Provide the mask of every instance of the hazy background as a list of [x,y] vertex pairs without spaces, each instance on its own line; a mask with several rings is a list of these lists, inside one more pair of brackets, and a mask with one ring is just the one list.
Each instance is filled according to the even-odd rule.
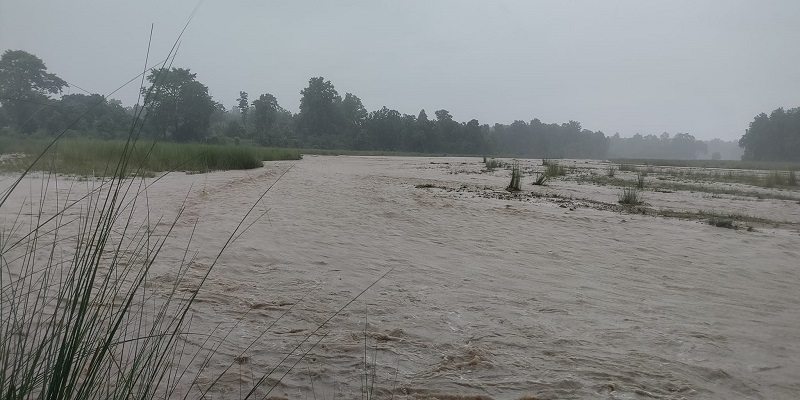
[[[253,97],[266,92],[274,94],[282,106],[297,113],[301,91],[313,75],[330,79],[340,93],[351,92],[360,97],[369,111],[385,106],[414,115],[420,110],[448,109],[458,122],[473,118],[491,124],[538,118],[547,123],[577,120],[588,129],[624,135],[688,132],[700,139],[739,139],[755,115],[781,107],[800,107],[800,1],[436,1],[209,1],[205,0],[184,36],[174,66],[190,68],[216,99],[231,108],[242,89]],[[62,1],[0,0],[0,51],[20,48],[43,58],[49,70],[72,84],[71,93],[82,93],[74,84],[94,93],[108,93],[142,71],[151,22],[155,24],[151,61],[165,56],[192,11],[195,2],[80,0]],[[136,102],[138,81],[112,96],[129,106]]]

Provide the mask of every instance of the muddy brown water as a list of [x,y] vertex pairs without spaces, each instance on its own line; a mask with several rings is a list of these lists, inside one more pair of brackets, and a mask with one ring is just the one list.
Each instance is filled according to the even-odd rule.
[[[188,245],[196,255],[189,265],[189,276],[200,277],[253,203],[260,218],[223,253],[193,305],[192,331],[212,333],[210,342],[190,337],[187,352],[224,340],[208,363],[200,359],[182,365],[198,375],[196,390],[233,365],[214,390],[214,398],[238,398],[296,347],[296,351],[270,376],[258,394],[291,398],[360,398],[366,387],[380,398],[461,398],[472,396],[500,399],[532,398],[669,399],[791,399],[800,397],[800,235],[790,229],[768,227],[752,232],[717,228],[695,221],[626,214],[534,197],[518,200],[491,195],[507,186],[508,172],[479,173],[483,163],[477,158],[307,157],[298,162],[268,162],[263,169],[191,175],[176,173],[153,184],[146,194],[150,215],[173,219],[183,203],[185,209],[153,271],[152,288],[168,287]],[[661,193],[645,193],[652,205],[748,213],[785,221],[800,220],[797,202],[712,197],[689,192]],[[534,188],[523,178],[524,189],[613,203],[616,189],[553,180],[548,188]],[[37,183],[39,178],[30,178],[4,208],[0,221],[6,227]],[[603,170],[599,163],[579,161],[578,166]],[[373,286],[340,312],[336,312],[374,282]],[[258,197],[289,168],[262,200]],[[428,182],[433,188],[414,187]]]

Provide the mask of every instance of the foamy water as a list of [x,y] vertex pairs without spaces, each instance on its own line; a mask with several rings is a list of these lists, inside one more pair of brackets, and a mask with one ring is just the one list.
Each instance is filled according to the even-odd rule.
[[[201,277],[246,212],[256,203],[255,217],[244,221],[249,227],[222,255],[193,306],[192,331],[213,333],[211,342],[191,336],[188,351],[224,340],[207,366],[199,359],[184,365],[198,374],[201,387],[234,363],[213,394],[215,398],[238,398],[296,347],[300,349],[272,374],[259,394],[295,398],[360,398],[365,385],[383,398],[453,398],[484,396],[494,398],[722,399],[743,398],[788,399],[800,397],[800,234],[787,227],[765,227],[753,232],[717,228],[700,222],[619,213],[581,205],[580,198],[615,203],[618,189],[558,181],[545,188],[533,187],[526,176],[523,189],[574,198],[568,205],[547,198],[529,197],[519,200],[491,195],[508,185],[508,172],[478,173],[483,164],[476,158],[308,157],[298,162],[268,162],[262,169],[193,175],[173,174],[153,184],[146,193],[150,217],[174,218],[183,204],[185,209],[154,269],[152,288],[168,287],[188,248],[195,255],[189,266],[189,276]],[[690,192],[648,193],[645,199],[651,206],[742,213],[782,221],[800,223],[800,205],[791,201],[718,198]],[[40,182],[32,177],[11,200],[21,203]],[[0,220],[6,227],[20,207],[10,202]],[[375,282],[373,286],[337,315],[337,311]],[[415,188],[426,183],[445,188]],[[258,198],[274,182],[275,186],[258,202]],[[133,218],[147,218],[140,210]]]

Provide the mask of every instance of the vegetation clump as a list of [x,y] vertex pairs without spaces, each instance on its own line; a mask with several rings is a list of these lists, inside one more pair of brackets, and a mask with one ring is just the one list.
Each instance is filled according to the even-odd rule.
[[566,176],[566,168],[562,165],[557,162],[549,161],[546,165],[545,172],[549,177]]
[[718,227],[730,229],[736,229],[738,228],[731,219],[716,218],[712,218],[708,220],[707,221],[708,224],[713,226]]
[[[301,155],[298,150],[249,146],[206,145],[197,143],[147,142],[141,141],[130,145],[126,141],[78,138],[74,139],[62,139],[49,149],[37,163],[31,166],[33,170],[56,170],[60,173],[93,176],[107,175],[124,153],[127,158],[125,176],[134,175],[146,175],[157,172],[171,171],[204,172],[221,170],[250,169],[261,167],[264,161],[300,159]],[[25,154],[13,163],[3,165],[3,169],[25,169],[33,160],[33,156],[44,151],[48,144],[44,139],[40,140],[18,137],[8,142],[0,140],[9,145],[3,147],[2,152]]]
[[636,188],[624,188],[618,195],[618,203],[625,205],[639,205],[643,203],[642,198],[640,191]]
[[648,175],[644,172],[637,172],[636,183],[636,188],[639,189],[644,189],[645,183],[645,177]]
[[535,178],[533,182],[533,185],[541,186],[545,185],[549,178],[547,172],[540,172],[535,174]]
[[520,182],[521,180],[521,172],[519,164],[516,160],[511,167],[511,175],[510,182],[506,189],[507,191],[512,192],[516,192],[521,190]]
[[493,171],[494,169],[503,167],[503,163],[500,161],[496,159],[492,158],[486,159],[484,156],[484,162],[486,171]]

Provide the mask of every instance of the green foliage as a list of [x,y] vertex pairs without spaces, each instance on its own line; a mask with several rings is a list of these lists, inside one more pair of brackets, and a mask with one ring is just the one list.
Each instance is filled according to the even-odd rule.
[[247,124],[247,115],[249,111],[248,93],[240,90],[240,96],[237,100],[237,107],[240,111],[241,115],[242,124],[245,125]]
[[614,164],[609,164],[608,168],[607,166],[606,174],[607,176],[612,178],[615,176],[616,168]]
[[743,160],[768,161],[779,161],[800,162],[800,108],[796,108],[786,111],[782,108],[778,108],[768,116],[764,113],[759,114],[750,125],[746,132],[739,141],[740,147],[744,148]]
[[215,104],[208,93],[208,88],[196,80],[196,74],[191,73],[189,69],[173,68],[169,70],[165,68],[152,71],[147,78],[154,89],[142,88],[142,93],[146,95],[145,102],[148,112],[148,120],[155,132],[181,142],[198,141],[206,136],[210,123],[210,119],[216,108]]
[[15,127],[22,132],[34,132],[37,128],[37,120],[32,119],[39,109],[51,106],[50,95],[60,93],[63,88],[67,86],[67,82],[53,74],[48,72],[44,62],[34,55],[21,50],[6,50],[0,58],[0,103],[3,107],[4,111],[13,122]]
[[522,190],[520,184],[521,178],[521,172],[519,164],[516,160],[512,165],[511,169],[511,173],[510,182],[506,189],[507,191],[514,192]]
[[64,95],[59,101],[53,102],[53,107],[48,114],[45,125],[45,129],[48,134],[54,135],[59,133],[68,127],[79,132],[83,132],[88,136],[93,136],[102,138],[123,137],[130,127],[133,119],[126,111],[118,100],[106,100],[104,96],[96,94],[89,95],[79,94]]
[[625,205],[637,205],[642,204],[642,198],[641,194],[637,188],[624,188],[618,195],[618,203]]
[[308,87],[301,91],[300,110],[298,117],[298,127],[302,135],[307,136],[326,136],[331,135],[335,136],[341,133],[343,122],[343,116],[340,104],[342,100],[331,81],[325,81],[323,77],[314,77],[309,80]]

